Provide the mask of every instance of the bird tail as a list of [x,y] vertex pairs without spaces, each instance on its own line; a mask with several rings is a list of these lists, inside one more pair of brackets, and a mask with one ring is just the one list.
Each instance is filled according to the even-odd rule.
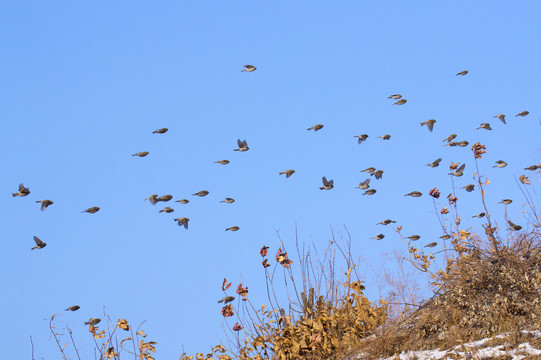
[[12,196],[15,197],[19,194],[17,193],[12,193]]
[[420,123],[421,127],[422,126],[426,124],[423,122]]
[[234,151],[239,151],[241,149],[234,149]]

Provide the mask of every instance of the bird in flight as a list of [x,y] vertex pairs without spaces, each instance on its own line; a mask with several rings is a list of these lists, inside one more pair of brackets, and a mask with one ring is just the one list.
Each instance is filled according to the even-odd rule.
[[333,188],[334,186],[334,180],[330,179],[332,180],[327,181],[326,177],[324,175],[322,178],[323,187],[320,187],[321,190],[329,190]]
[[47,244],[41,240],[36,236],[33,236],[34,242],[35,240],[36,246],[32,248],[30,249],[32,250],[37,249],[41,249],[45,247]]
[[12,193],[13,198],[14,197],[18,196],[20,197],[24,197],[30,194],[30,192],[29,188],[26,188],[22,183],[20,184],[19,185],[18,192],[16,193]]
[[244,65],[244,69],[240,72],[252,72],[256,70],[257,68],[255,66],[251,65]]
[[246,140],[241,141],[240,139],[237,140],[238,148],[233,150],[236,151],[244,152],[249,150],[249,146],[248,148]]
[[44,211],[48,206],[53,204],[54,202],[51,200],[39,200],[41,201],[36,201],[36,203],[41,203],[41,210]]

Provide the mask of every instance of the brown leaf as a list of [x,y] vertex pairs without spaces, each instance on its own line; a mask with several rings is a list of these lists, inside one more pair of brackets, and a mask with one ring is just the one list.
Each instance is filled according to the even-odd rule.
[[230,305],[229,303],[228,305],[226,305],[222,308],[221,312],[224,317],[230,317],[234,315],[234,314],[231,303]]
[[235,331],[239,331],[243,329],[244,327],[240,325],[237,323],[233,326],[233,330]]
[[230,288],[232,284],[231,281],[228,285],[227,282],[226,278],[224,278],[222,286],[222,290],[224,291]]
[[523,175],[522,174],[519,178],[519,179],[522,184],[529,185],[530,183],[529,178],[527,176]]
[[449,209],[446,207],[444,208],[442,208],[440,212],[442,214],[447,214],[449,213]]
[[272,266],[268,263],[268,259],[264,259],[262,262],[263,267],[266,268]]
[[129,331],[130,329],[130,327],[127,321],[128,320],[123,319],[119,319],[117,322],[117,327],[122,329],[126,331]]
[[435,186],[431,191],[430,189],[429,195],[437,199],[438,198],[440,197],[440,192]]
[[260,253],[262,257],[265,257],[267,255],[269,247],[268,246],[264,246],[260,249]]

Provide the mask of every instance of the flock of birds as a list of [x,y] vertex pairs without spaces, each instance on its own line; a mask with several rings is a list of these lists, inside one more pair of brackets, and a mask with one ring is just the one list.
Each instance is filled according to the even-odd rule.
[[[448,146],[452,147],[456,146],[463,147],[470,145],[468,141],[453,141],[457,138],[457,134],[451,134],[442,141]],[[153,205],[162,202],[166,203],[173,199],[172,195],[162,195],[154,194],[143,200],[148,200]],[[375,195],[376,189],[370,188],[371,177],[359,183],[358,189],[365,190],[362,195]],[[12,197],[27,197],[30,193],[30,189],[21,183],[16,193],[12,193]],[[377,180],[382,179],[383,171],[370,167],[361,171],[369,174]],[[388,98],[396,101],[393,105],[403,106],[408,101],[400,94],[392,94]],[[237,139],[237,147],[233,151],[245,152],[249,150],[248,141]],[[323,176],[321,190],[331,190],[334,186],[334,181]],[[188,229],[189,217],[179,217],[173,219],[178,225]],[[421,127],[426,126],[431,133],[436,123],[435,118],[420,122]],[[455,168],[449,175],[458,177],[462,176],[465,169],[465,163]],[[36,201],[41,204],[42,212],[55,203],[51,200],[45,199]],[[30,249],[43,249],[47,244],[34,235],[35,246]],[[292,168],[278,173],[289,179],[295,172]],[[360,145],[369,138],[368,134],[355,135]],[[101,210],[96,205],[81,212],[93,214]],[[441,157],[426,165],[432,168],[436,168],[441,164]],[[521,226],[508,221],[510,231],[520,231]],[[206,190],[202,190],[191,195],[205,198],[210,192]],[[319,131],[324,128],[324,124],[316,124],[306,130]],[[245,65],[242,72],[254,72],[257,68],[252,65]],[[506,167],[508,163],[499,159],[493,167],[502,168]],[[490,123],[481,123],[477,129],[492,130]],[[413,191],[403,196],[419,197],[423,195],[420,191]],[[541,169],[541,164],[529,166],[523,169],[533,171]],[[492,117],[498,119],[506,125],[506,115],[499,114]],[[132,156],[143,157],[149,155],[148,150],[132,154]],[[153,134],[165,134],[169,128],[161,128],[153,131]],[[386,226],[397,221],[387,219],[376,224]],[[100,319],[91,319],[84,324],[93,326],[100,322]],[[158,212],[170,213],[175,212],[173,208],[167,206]],[[475,185],[471,184],[461,187],[469,192],[475,190]],[[235,199],[227,197],[220,202],[228,204],[234,203]],[[528,115],[529,111],[521,111],[514,117],[524,117]],[[232,226],[225,229],[225,231],[238,231],[240,226]],[[420,240],[419,234],[406,237],[412,241]],[[227,165],[230,161],[225,159],[214,162],[221,165]],[[512,199],[505,199],[500,202],[506,206],[512,203]],[[181,204],[189,204],[189,199],[181,199],[175,201]],[[385,140],[390,140],[391,135],[387,134],[377,137]],[[379,234],[371,239],[381,240],[386,236],[383,234]],[[65,310],[74,311],[78,310],[80,306],[74,305]],[[455,74],[459,76],[465,76],[469,72],[465,70]],[[424,247],[437,247],[437,242],[431,242]],[[485,217],[486,213],[480,213],[472,217],[477,218]],[[451,237],[447,234],[440,237],[445,240]],[[231,299],[225,298],[220,301],[227,303]]]

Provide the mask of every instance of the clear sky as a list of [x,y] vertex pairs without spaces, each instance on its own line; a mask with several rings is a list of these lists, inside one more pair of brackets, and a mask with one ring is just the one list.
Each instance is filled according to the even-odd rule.
[[[254,303],[265,302],[264,279],[259,249],[268,244],[273,255],[279,246],[277,231],[292,251],[297,226],[300,241],[326,247],[333,229],[340,238],[346,225],[352,236],[354,257],[365,259],[360,269],[366,276],[368,296],[377,299],[376,273],[383,254],[405,246],[391,229],[374,224],[388,218],[397,220],[407,234],[419,234],[424,245],[442,235],[428,191],[436,185],[442,191],[441,206],[450,190],[449,163],[467,163],[463,178],[454,179],[457,188],[473,182],[474,163],[471,148],[443,147],[442,139],[455,132],[459,139],[485,143],[488,152],[481,163],[482,171],[491,179],[486,200],[503,228],[501,198],[513,198],[508,215],[520,224],[523,199],[514,181],[524,167],[540,163],[540,5],[539,1],[417,1],[265,2],[261,1],[151,2],[135,1],[49,2],[3,1],[0,10],[0,117],[2,250],[0,254],[2,326],[3,358],[30,356],[32,334],[37,358],[59,358],[55,343],[49,339],[48,318],[71,305],[81,305],[80,311],[59,315],[59,320],[71,326],[83,354],[90,354],[92,344],[83,321],[102,316],[103,306],[112,318],[126,318],[134,325],[146,319],[145,329],[158,344],[157,358],[174,359],[182,352],[205,352],[223,338],[219,300],[223,278],[247,285]],[[463,227],[478,230],[482,221],[470,216],[482,211],[478,192],[458,191]],[[362,197],[362,190],[353,188],[368,175],[359,171],[371,166],[384,170],[383,179],[370,182],[377,194]],[[171,202],[154,206],[144,199],[153,194],[175,196]],[[11,197],[21,182],[32,191],[28,197]],[[396,107],[388,96],[400,92],[409,102]],[[321,176],[334,180],[334,190],[320,191]],[[47,248],[31,251],[34,234],[47,243]],[[233,152],[238,138],[247,140],[250,151]],[[180,228],[172,218],[190,217],[189,229]],[[52,199],[55,203],[42,213],[36,200]],[[418,123],[430,119],[437,120],[432,134]],[[424,165],[442,156],[442,166],[433,169]],[[415,189],[424,193],[419,199],[402,196]],[[508,115],[507,126],[491,116],[501,113]],[[475,130],[484,121],[491,123],[493,131]],[[241,72],[245,63],[257,66],[255,73]],[[505,169],[491,168],[499,159],[509,162]],[[370,137],[359,146],[354,136],[365,133]],[[94,215],[81,212],[94,205],[102,209]],[[287,169],[297,170],[289,179],[277,174]],[[176,209],[173,214],[158,213],[166,204]],[[201,199],[190,194],[206,189],[211,193]],[[326,126],[316,133],[305,129],[320,123]],[[165,135],[151,133],[162,126],[170,129]],[[387,236],[382,242],[369,239],[382,232]],[[237,199],[233,204],[220,203],[226,196]],[[132,153],[150,151],[145,158],[133,157]],[[232,161],[225,166],[213,163],[224,158]],[[523,110],[531,112],[525,118],[513,116]],[[234,224],[240,227],[238,232],[223,231]],[[186,206],[173,201],[183,198],[191,200]],[[455,76],[460,70],[470,70],[466,76]],[[389,142],[376,138],[391,133]],[[538,175],[527,173],[538,186]]]

